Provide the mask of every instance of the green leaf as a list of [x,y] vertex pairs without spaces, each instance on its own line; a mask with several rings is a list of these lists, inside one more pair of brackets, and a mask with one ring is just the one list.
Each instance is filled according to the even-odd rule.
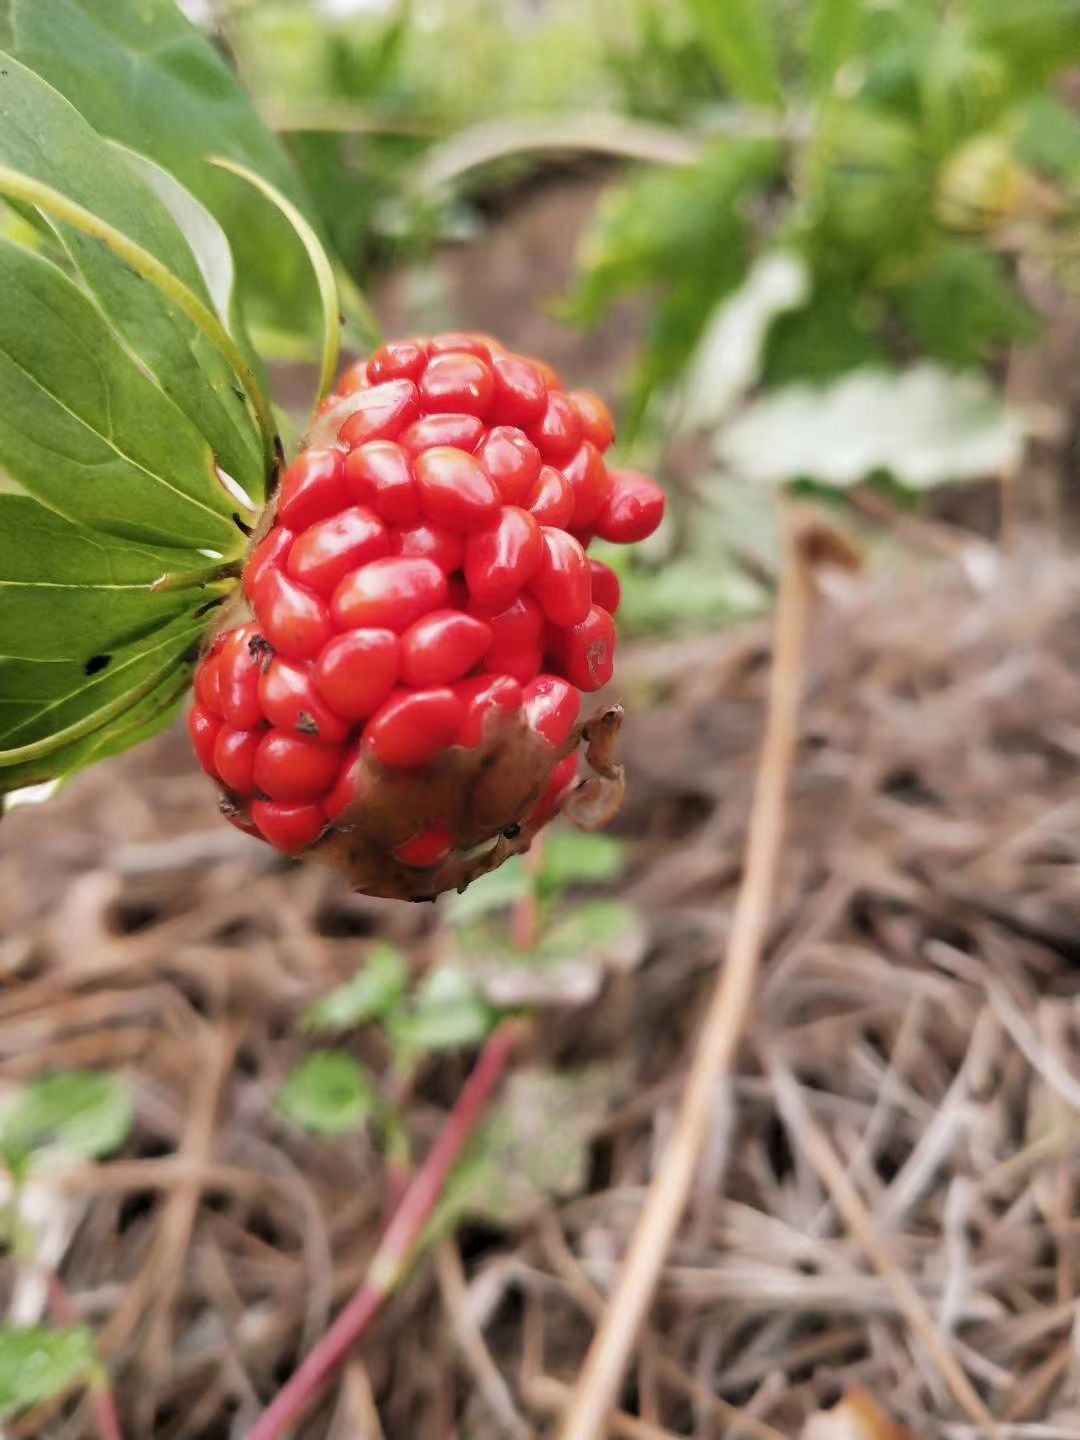
[[43,1326],[0,1326],[0,1418],[5,1418],[62,1392],[77,1383],[89,1379],[95,1369],[95,1351],[92,1333],[84,1326],[53,1330]]
[[805,305],[776,317],[765,338],[763,377],[766,386],[774,387],[797,380],[829,380],[848,371],[884,360],[884,348],[878,337],[880,318],[852,277],[828,278],[816,288]]
[[824,94],[833,88],[841,67],[861,50],[866,15],[866,0],[812,0],[807,25],[807,67],[811,90],[816,94]]
[[1033,338],[1037,328],[1035,315],[999,261],[979,246],[960,242],[945,243],[930,255],[920,274],[895,290],[896,305],[925,354],[955,366],[974,366],[985,360],[992,348]]
[[540,874],[541,889],[547,896],[554,896],[575,885],[603,884],[614,880],[622,871],[624,860],[624,844],[610,836],[569,831],[553,831],[545,841]]
[[372,1082],[353,1057],[338,1051],[321,1051],[312,1055],[293,1070],[279,1091],[276,1100],[277,1109],[291,1122],[302,1128],[318,1134],[339,1134],[358,1128],[371,1116],[376,1106],[377,1096]]
[[532,881],[519,856],[512,856],[503,865],[472,882],[466,891],[448,896],[444,902],[445,912],[450,923],[456,926],[463,926],[491,913],[508,908],[529,891]]
[[302,1022],[306,1031],[335,1032],[347,1030],[390,1013],[397,1009],[406,994],[408,982],[408,966],[400,951],[381,942],[371,950],[364,964],[351,979],[340,985],[305,1011]]
[[780,85],[773,0],[687,0],[687,6],[699,29],[701,40],[718,72],[733,95],[740,99],[778,107],[782,97]]
[[1080,0],[972,0],[965,12],[973,33],[978,40],[1003,55],[1016,79],[1016,87],[1033,90],[1080,60]]
[[[0,164],[60,193],[150,254],[200,300],[208,299],[194,255],[166,208],[113,148],[89,127],[83,117],[56,91],[10,56],[0,56]],[[250,494],[259,495],[263,481],[264,461],[258,433],[229,362],[192,320],[97,239],[61,223],[57,229],[83,277],[113,325],[177,405],[208,440],[218,461]]]
[[1080,120],[1072,110],[1052,95],[1040,95],[1014,110],[1015,139],[1017,159],[1023,164],[1075,185],[1080,174]]
[[123,1146],[130,1132],[134,1115],[133,1102],[128,1084],[118,1076],[92,1071],[74,1070],[53,1072],[23,1087],[0,1120],[0,1155],[11,1170],[20,1172],[45,1152],[87,1160],[98,1159]]
[[498,1018],[497,1012],[483,1000],[476,981],[463,966],[447,963],[431,971],[420,988],[411,1009],[391,1016],[390,1027],[392,1040],[406,1057],[476,1046],[485,1038]]
[[215,548],[231,555],[241,550],[241,536],[230,518],[237,505],[216,477],[211,448],[173,402],[158,389],[118,341],[88,297],[50,260],[0,239],[0,291],[19,300],[0,307],[0,465],[30,493],[68,519],[142,543]]
[[[296,329],[308,312],[310,291],[304,256],[287,222],[267,213],[259,201],[205,162],[210,154],[222,154],[257,171],[310,215],[303,191],[281,142],[262,122],[251,99],[205,35],[189,23],[170,0],[0,0],[0,43],[70,100],[100,134],[116,139],[146,155],[170,172],[216,215],[229,238],[244,295],[273,305],[277,323]],[[229,470],[251,491],[242,474]]]

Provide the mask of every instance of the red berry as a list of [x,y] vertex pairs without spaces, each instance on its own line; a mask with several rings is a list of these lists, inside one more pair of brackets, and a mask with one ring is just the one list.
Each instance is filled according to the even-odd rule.
[[528,512],[513,506],[503,506],[495,524],[469,537],[465,552],[464,574],[470,593],[478,603],[496,609],[507,605],[535,574],[541,559],[540,527]]
[[524,688],[523,695],[523,709],[529,725],[557,749],[567,740],[577,720],[580,709],[580,697],[577,691],[563,679],[549,675],[540,675]]
[[366,720],[384,701],[397,682],[400,666],[400,651],[398,637],[389,629],[373,628],[352,630],[331,640],[320,655],[315,666],[315,683],[322,698],[338,716],[350,721]]
[[392,441],[376,440],[353,449],[345,459],[344,471],[346,484],[354,501],[373,509],[388,522],[394,524],[408,524],[420,517],[420,495],[412,474],[410,456],[401,445]]
[[530,495],[527,507],[539,524],[557,527],[564,527],[569,524],[574,511],[574,491],[562,472],[551,466],[544,466]]
[[427,613],[444,605],[447,598],[447,581],[444,573],[432,560],[422,557],[400,556],[375,560],[344,578],[334,595],[330,609],[339,628],[372,627],[385,628],[400,632]]
[[322,519],[336,513],[349,502],[344,480],[342,451],[327,449],[314,449],[302,452],[285,471],[281,483],[276,518],[277,523],[297,532]]
[[204,770],[212,775],[216,775],[214,756],[216,738],[222,727],[221,718],[200,706],[195,706],[189,711],[188,718],[189,734],[198,759]]
[[[492,343],[489,337],[470,332],[445,332],[429,341],[430,354],[437,355],[452,352],[459,352],[474,355],[486,360],[491,359]],[[499,342],[494,342],[497,348]]]
[[262,629],[273,650],[292,660],[313,659],[332,634],[326,603],[315,594],[278,570],[272,568],[264,571],[255,588],[253,606]]
[[414,472],[420,489],[424,513],[430,520],[451,530],[466,532],[479,529],[495,520],[499,507],[499,494],[494,484],[474,457],[451,447],[438,447],[419,454],[414,464]]
[[410,455],[415,456],[436,447],[451,447],[472,453],[483,438],[485,431],[483,423],[477,416],[470,414],[431,414],[423,417],[407,428],[400,436],[400,444]]
[[545,461],[554,464],[560,464],[574,454],[582,442],[584,429],[581,418],[568,396],[559,391],[549,395],[546,409],[540,421],[531,428],[530,434]]
[[410,380],[398,379],[384,382],[359,392],[355,398],[355,407],[340,428],[339,435],[341,442],[351,449],[374,439],[393,439],[414,420],[419,412],[418,387]]
[[460,569],[465,559],[466,543],[463,536],[441,527],[425,523],[420,523],[398,531],[395,544],[397,554],[427,557],[448,575]]
[[462,701],[447,686],[421,690],[401,690],[393,694],[369,722],[364,733],[364,742],[382,765],[392,768],[412,768],[423,764],[452,743],[460,727],[463,715]]
[[503,424],[524,427],[540,421],[546,411],[548,396],[544,381],[536,365],[516,357],[496,355],[493,359],[495,394],[493,405],[493,418]]
[[539,826],[544,824],[553,817],[566,794],[573,786],[577,778],[578,766],[578,758],[576,753],[571,753],[558,762],[554,769],[546,791],[528,818],[530,825]]
[[330,518],[314,524],[296,538],[286,560],[286,570],[292,578],[323,596],[330,596],[345,575],[370,561],[388,555],[390,548],[390,539],[384,524],[373,511],[360,506],[351,506]]
[[617,612],[621,599],[621,583],[616,572],[603,562],[590,558],[589,563],[591,578],[591,601],[613,615]]
[[259,680],[259,698],[264,717],[273,726],[307,736],[326,744],[338,744],[345,740],[348,733],[348,724],[328,707],[316,689],[314,676],[310,667],[275,657]]
[[424,412],[451,411],[484,416],[490,408],[494,393],[494,378],[488,364],[478,356],[458,351],[434,355],[429,361],[419,384],[420,402]]
[[196,670],[194,680],[195,697],[198,704],[213,713],[220,716],[221,706],[219,687],[220,663],[218,656],[209,656]]
[[317,798],[330,788],[337,776],[341,761],[340,747],[323,744],[316,740],[279,729],[272,729],[262,736],[254,756],[254,787],[272,800],[293,801],[309,801]]
[[522,688],[519,682],[509,675],[485,674],[462,680],[454,688],[464,707],[464,717],[455,743],[469,747],[480,744],[485,737],[490,717],[499,711],[504,716],[516,713],[522,706]]
[[346,369],[337,385],[336,395],[331,395],[323,404],[322,409],[327,409],[338,399],[349,396],[366,387],[369,383],[367,362],[361,360],[356,362]]
[[591,602],[591,581],[587,558],[581,545],[564,530],[541,526],[541,551],[539,565],[530,587],[548,619],[557,626],[571,626],[583,621],[589,613]]
[[251,804],[251,818],[265,839],[286,854],[295,855],[311,846],[326,827],[326,816],[318,804],[277,803],[257,800]]
[[585,442],[564,466],[563,471],[574,495],[574,507],[570,523],[575,531],[581,531],[593,523],[612,491],[612,479],[598,450],[590,442]]
[[591,391],[583,390],[570,391],[569,397],[581,420],[585,438],[601,452],[607,450],[615,439],[615,426],[610,411],[601,398]]
[[612,472],[612,490],[604,505],[595,518],[595,530],[603,539],[623,544],[634,543],[644,539],[655,531],[663,518],[665,503],[664,492],[649,478],[635,471],[623,470]]
[[446,824],[440,821],[401,844],[394,851],[396,858],[406,865],[417,868],[431,868],[441,863],[449,854],[452,848],[452,838]]
[[283,525],[277,523],[265,536],[251,552],[245,565],[243,573],[243,591],[249,601],[253,600],[255,586],[265,568],[282,565],[295,537],[294,532]]
[[461,678],[479,662],[490,645],[492,636],[490,626],[475,617],[452,610],[441,610],[428,615],[407,630],[401,640],[401,677],[404,684],[416,687],[444,685]]
[[613,673],[616,638],[614,623],[609,612],[593,604],[587,617],[580,624],[552,631],[550,650],[566,678],[580,689],[594,692],[610,681]]
[[361,789],[363,773],[361,766],[361,743],[358,741],[347,748],[337,779],[322,801],[323,810],[331,821],[337,821],[346,810],[357,805],[361,797]]
[[490,431],[476,455],[489,477],[494,481],[505,504],[524,505],[533,489],[541,470],[541,456],[535,446],[521,430],[510,426],[497,426]]
[[394,379],[407,379],[418,382],[427,361],[427,347],[419,342],[409,341],[398,341],[383,345],[370,356],[367,365],[367,375],[373,385]]
[[255,756],[263,733],[255,730],[238,730],[223,725],[217,735],[214,747],[214,768],[224,787],[240,794],[249,794],[254,788],[254,770]]
[[484,669],[490,673],[510,675],[523,684],[534,678],[540,669],[543,657],[541,639],[543,628],[543,615],[536,601],[525,594],[517,596],[509,606],[493,615],[478,607],[475,601],[470,605],[471,612],[487,620],[492,630],[492,643],[484,660]]
[[254,626],[243,626],[227,634],[219,660],[218,687],[221,715],[235,729],[251,729],[260,723],[262,716],[258,693],[262,659],[258,645],[252,646],[252,641],[257,639],[257,633]]

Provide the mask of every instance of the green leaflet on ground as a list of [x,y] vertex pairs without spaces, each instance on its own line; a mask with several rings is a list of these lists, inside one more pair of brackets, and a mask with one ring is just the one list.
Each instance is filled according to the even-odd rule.
[[282,144],[260,119],[252,101],[205,36],[185,19],[172,0],[0,0],[0,43],[64,94],[101,134],[117,139],[157,161],[177,178],[215,214],[229,237],[244,294],[272,303],[277,324],[297,330],[314,303],[314,290],[302,250],[285,219],[266,213],[259,198],[205,162],[208,155],[221,154],[247,165],[268,179],[312,218],[312,211]]
[[171,590],[156,594],[149,587],[164,574],[192,569],[191,554],[137,545],[74,524],[25,495],[0,494],[0,655],[38,661],[77,660],[86,663],[92,656],[132,641],[203,601],[199,590]]
[[217,478],[210,446],[170,399],[158,389],[116,339],[89,298],[49,260],[0,239],[0,293],[19,296],[18,304],[0,305],[0,465],[31,494],[70,519],[134,541],[236,552],[240,536],[230,517],[236,505]]
[[76,1069],[51,1072],[23,1086],[0,1119],[0,1154],[8,1168],[18,1174],[49,1154],[86,1160],[99,1159],[124,1145],[133,1124],[134,1110],[130,1087],[119,1075]]
[[[0,162],[52,187],[94,213],[152,253],[203,300],[210,299],[190,246],[163,204],[117,153],[55,89],[9,56],[0,53]],[[98,241],[60,223],[56,226],[86,283],[117,330],[179,408],[205,436],[220,464],[256,498],[263,489],[263,464],[259,435],[232,367],[193,322]]]
[[317,1051],[292,1070],[276,1096],[276,1107],[287,1119],[304,1129],[321,1134],[340,1134],[355,1129],[369,1119],[377,1105],[377,1094],[374,1084],[355,1058],[341,1051]]
[[95,1364],[94,1339],[89,1329],[82,1326],[59,1330],[40,1326],[24,1327],[0,1326],[0,1417],[6,1417],[48,1398],[87,1377]]

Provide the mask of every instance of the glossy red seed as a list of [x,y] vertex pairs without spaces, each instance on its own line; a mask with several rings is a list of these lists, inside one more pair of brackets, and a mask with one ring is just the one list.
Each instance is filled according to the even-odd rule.
[[288,555],[285,568],[291,578],[324,596],[330,596],[346,574],[371,560],[381,558],[390,552],[390,538],[385,525],[372,510],[361,506],[351,506],[328,519],[311,526],[297,537]]
[[327,406],[339,398],[349,396],[366,387],[369,383],[367,362],[362,360],[356,362],[346,369],[336,386],[336,395],[329,397],[328,402],[323,403]]
[[367,364],[367,374],[371,382],[375,384],[394,379],[407,379],[418,382],[427,361],[427,346],[418,342],[406,340],[388,343],[375,351],[369,358]]
[[370,748],[379,762],[390,768],[412,768],[423,764],[454,741],[463,717],[462,701],[447,686],[421,690],[401,690],[394,693],[369,722],[364,733],[364,744]]
[[321,805],[310,803],[289,803],[254,801],[251,806],[252,820],[267,841],[286,854],[295,855],[306,849],[315,842],[326,827],[326,819]]
[[598,450],[589,442],[585,442],[563,466],[563,472],[571,487],[574,497],[574,508],[568,524],[576,531],[583,531],[592,525],[611,493],[613,486],[612,478]]
[[646,538],[656,530],[663,518],[665,503],[664,493],[656,483],[646,476],[635,471],[621,470],[612,472],[612,491],[595,519],[595,532],[606,540],[625,544],[637,542]]
[[603,562],[590,558],[591,592],[592,602],[613,615],[617,612],[621,599],[621,583],[616,572]]
[[264,733],[257,748],[254,760],[254,787],[272,800],[291,801],[311,801],[326,792],[336,779],[342,758],[340,748],[280,729],[273,729]]
[[242,626],[228,633],[220,656],[218,688],[221,714],[233,728],[244,730],[253,728],[259,724],[262,718],[258,689],[262,660],[257,647],[254,651],[250,642],[258,636],[254,626]]
[[558,391],[549,395],[544,415],[530,430],[530,435],[546,463],[559,464],[569,459],[577,450],[582,442],[584,429],[580,416],[570,400],[564,393]]
[[331,602],[331,612],[338,628],[375,627],[401,632],[429,611],[445,606],[447,597],[447,581],[444,572],[431,560],[424,557],[393,556],[371,562],[345,578],[338,587]]
[[389,629],[373,628],[352,630],[331,640],[319,656],[314,668],[314,678],[319,694],[336,715],[350,721],[366,720],[385,700],[397,682],[400,665],[399,638]]
[[219,657],[211,656],[201,662],[196,670],[194,678],[194,687],[196,700],[199,705],[213,713],[220,715],[221,707],[219,687],[220,667]]
[[477,416],[469,414],[433,414],[422,417],[400,434],[399,442],[410,455],[415,456],[436,447],[451,447],[472,453],[485,435],[485,426]]
[[494,393],[494,379],[489,365],[478,356],[461,352],[435,354],[430,360],[419,383],[420,403],[424,411],[456,412],[485,416],[490,408]]
[[214,768],[223,785],[228,789],[242,795],[250,794],[254,787],[254,769],[255,755],[262,736],[262,732],[254,730],[238,730],[223,725],[217,735],[214,747]]
[[486,360],[491,358],[491,341],[488,337],[471,332],[445,332],[430,341],[429,350],[433,356],[450,352],[459,352],[476,356]]
[[531,363],[535,366],[548,392],[563,391],[565,387],[562,377],[548,362],[535,358]]
[[187,719],[189,734],[198,759],[203,769],[212,775],[216,775],[214,760],[215,741],[222,727],[222,719],[199,705],[189,711]]
[[557,763],[553,770],[548,786],[540,800],[528,818],[530,825],[537,826],[547,823],[559,809],[560,803],[573,786],[577,778],[578,768],[578,758],[576,753],[572,753]]
[[327,817],[332,821],[338,821],[346,810],[357,805],[361,798],[364,771],[360,768],[361,752],[361,742],[358,740],[346,749],[344,758],[336,780],[321,802]]
[[490,724],[495,722],[488,719],[498,713],[505,717],[520,711],[522,703],[522,688],[519,681],[506,674],[484,674],[461,681],[453,688],[464,706],[464,717],[456,739],[457,744],[469,747],[480,744],[485,737]]
[[540,675],[525,687],[523,693],[523,708],[527,723],[555,748],[560,747],[568,738],[577,720],[581,703],[579,693],[565,679],[550,675]]
[[601,398],[593,392],[585,390],[570,391],[569,397],[581,420],[585,438],[601,452],[607,450],[615,439],[615,425],[610,411]]
[[528,512],[513,506],[503,506],[495,524],[469,537],[465,551],[464,574],[471,595],[479,604],[497,609],[506,606],[529,582],[537,571],[541,557],[540,527]]
[[534,364],[514,356],[495,355],[492,361],[495,391],[492,409],[492,418],[503,424],[524,427],[537,423],[543,416],[547,406],[548,393],[540,372]]
[[321,598],[277,569],[267,569],[261,576],[255,588],[253,606],[261,628],[274,651],[291,660],[311,659],[322,649],[332,632],[327,606]]
[[461,678],[479,662],[490,646],[492,633],[486,622],[458,611],[442,610],[428,615],[408,629],[401,638],[401,677],[404,684],[415,687],[440,686]]
[[448,574],[460,569],[465,559],[465,537],[447,529],[427,523],[419,523],[400,530],[394,540],[395,552],[404,555],[425,557],[430,559]]
[[339,434],[341,441],[350,449],[375,439],[393,439],[415,419],[420,411],[417,388],[412,380],[389,380],[357,393],[356,407],[342,425]]
[[414,462],[414,473],[420,489],[423,509],[426,517],[434,523],[455,531],[467,532],[482,528],[496,520],[500,504],[498,490],[475,458],[459,450],[447,447],[437,447],[421,453]]
[[427,829],[415,835],[395,848],[394,852],[396,859],[413,868],[431,868],[445,860],[452,848],[452,838],[448,829],[443,822],[438,822]]
[[334,514],[349,503],[344,480],[342,451],[334,449],[318,449],[303,451],[285,471],[281,481],[276,518],[277,523],[297,532],[322,519]]
[[570,484],[561,471],[551,466],[544,465],[532,490],[526,507],[540,524],[563,528],[569,523],[574,511],[574,493]]
[[552,631],[549,648],[563,675],[581,690],[596,691],[611,680],[614,668],[616,635],[614,623],[609,613],[594,604],[585,620],[576,625]]
[[245,596],[251,601],[257,581],[267,567],[282,565],[295,537],[295,532],[281,524],[275,524],[266,535],[252,551],[245,565],[243,573],[243,588]]
[[419,519],[421,511],[419,490],[412,474],[410,456],[402,446],[394,441],[376,440],[353,449],[345,459],[345,481],[352,499],[358,504],[372,508],[389,523],[397,525],[407,524]]
[[508,607],[492,615],[474,601],[470,603],[470,610],[488,621],[492,629],[492,643],[484,660],[484,669],[489,673],[510,675],[523,684],[533,679],[539,671],[542,663],[542,649],[543,615],[537,602],[527,595],[518,595]]
[[540,453],[524,433],[519,428],[508,426],[495,426],[489,433],[477,453],[477,458],[496,486],[504,503],[515,505],[525,505],[536,483],[542,464]]
[[271,725],[316,739],[325,744],[336,744],[344,741],[348,733],[348,724],[328,707],[316,688],[312,668],[275,657],[259,680],[259,697],[264,716]]
[[586,555],[580,544],[564,530],[548,527],[540,527],[541,549],[539,564],[530,585],[531,594],[537,599],[547,619],[557,626],[572,626],[585,619],[591,607],[591,579]]

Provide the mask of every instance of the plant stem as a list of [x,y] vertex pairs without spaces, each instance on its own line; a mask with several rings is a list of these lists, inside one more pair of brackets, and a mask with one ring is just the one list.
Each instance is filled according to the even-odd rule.
[[789,518],[785,560],[774,627],[775,638],[765,733],[749,823],[744,871],[735,906],[728,948],[699,1037],[671,1139],[658,1163],[620,1273],[568,1403],[557,1440],[594,1440],[604,1434],[632,1348],[650,1303],[687,1200],[723,1080],[729,1073],[750,1011],[761,952],[765,940],[782,843],[786,798],[797,742],[798,706],[803,674],[805,633],[812,581],[810,548]]
[[[102,1440],[124,1440],[115,1401],[108,1383],[107,1377],[102,1366],[101,1378],[96,1377],[91,1381],[90,1390],[98,1430]],[[50,1313],[61,1325],[70,1326],[80,1323],[71,1299],[56,1273],[50,1273],[47,1278],[47,1293]]]
[[539,875],[542,869],[545,843],[545,832],[540,830],[523,859],[523,867],[528,883],[527,888],[513,905],[510,917],[511,942],[518,949],[529,952],[534,950],[538,942],[540,929],[540,904],[538,892]]
[[249,1432],[248,1440],[280,1440],[320,1394],[411,1266],[428,1223],[463,1150],[476,1129],[524,1031],[521,1021],[503,1021],[490,1035],[435,1144],[407,1188],[386,1227],[362,1285]]

